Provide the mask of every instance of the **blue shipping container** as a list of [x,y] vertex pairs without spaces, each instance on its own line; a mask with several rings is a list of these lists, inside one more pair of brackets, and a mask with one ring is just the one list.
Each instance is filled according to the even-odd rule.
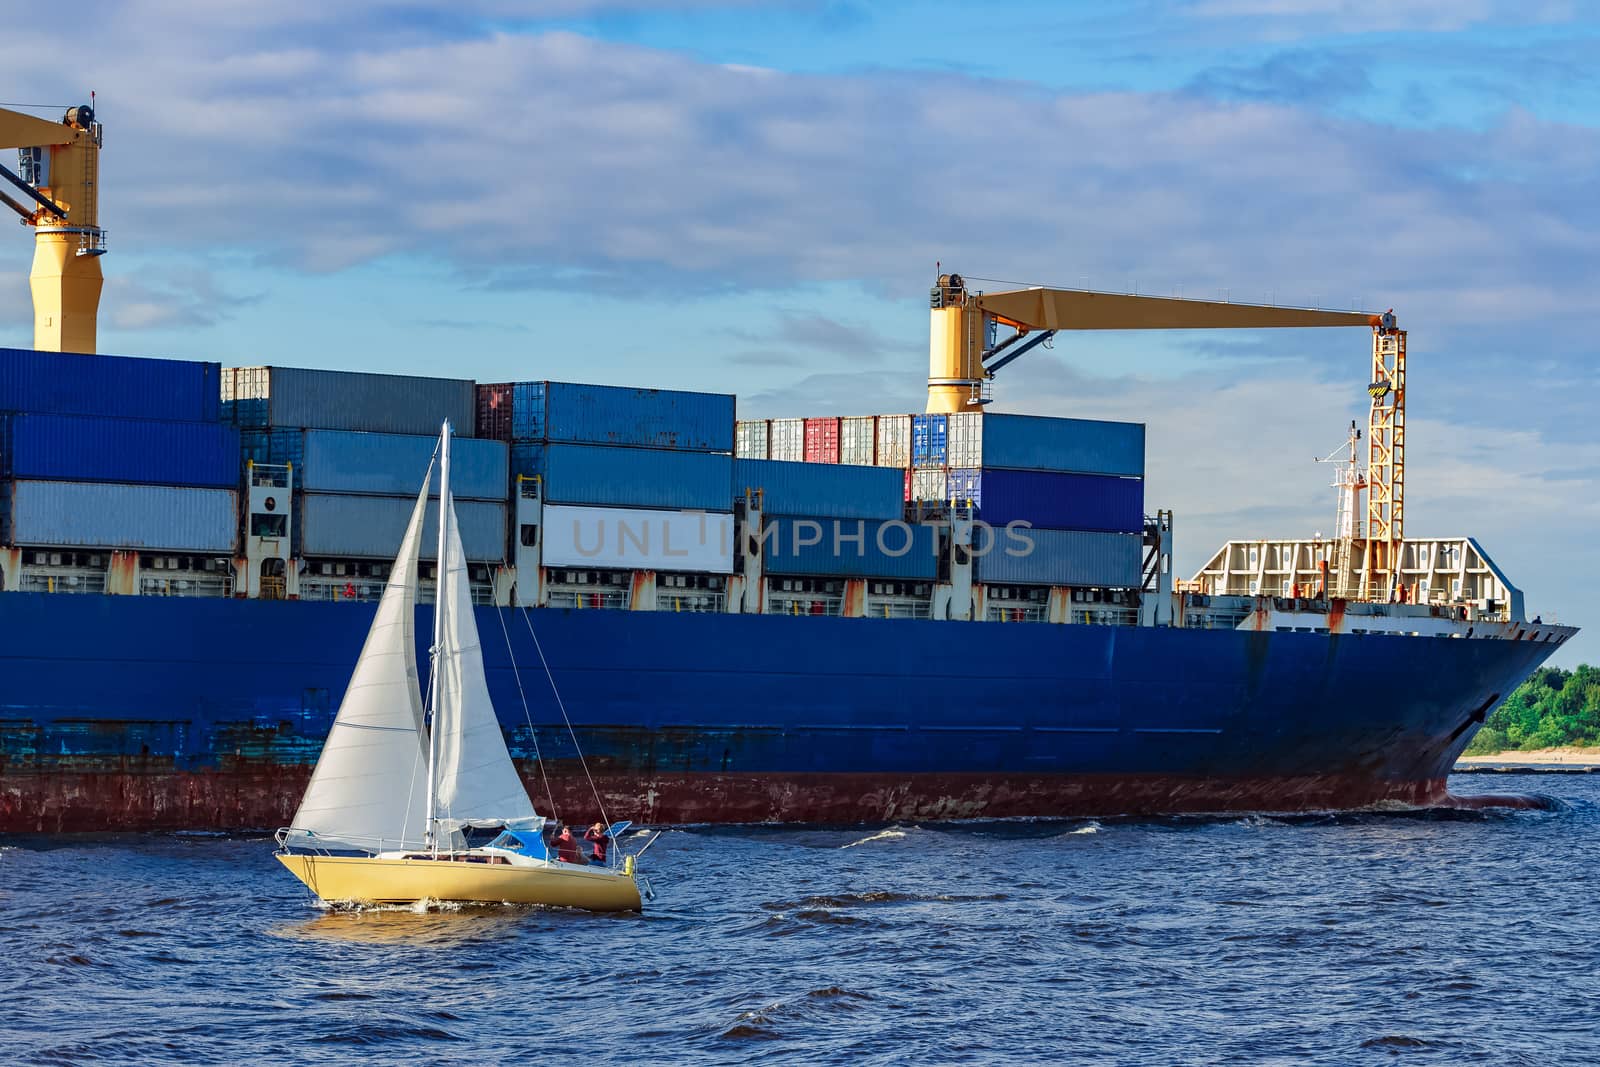
[[914,415],[912,422],[912,466],[917,467],[942,467],[948,462],[948,418],[942,414]]
[[1117,588],[1135,588],[1141,584],[1142,538],[1135,534],[1039,529],[995,530],[992,543],[985,545],[982,536],[975,536],[973,549],[976,577],[984,583]]
[[[438,437],[305,429],[294,486],[308,491],[384,495],[413,495],[419,491],[438,443]],[[455,498],[505,501],[508,495],[508,447],[501,441],[457,437],[451,442],[451,488]],[[433,483],[437,487],[437,471]]]
[[0,348],[0,411],[91,415],[144,419],[207,422],[219,422],[221,365],[214,363],[51,352]]
[[[392,559],[396,554],[415,505],[415,498],[306,493],[298,500],[299,551],[310,556]],[[507,531],[507,508],[506,503],[462,500],[455,505],[463,547],[470,561],[500,562],[506,557]],[[437,507],[428,507],[421,542],[422,559],[437,558]]]
[[769,517],[764,522],[762,543],[765,573],[783,575],[832,576],[871,578],[934,579],[939,571],[938,544],[933,527],[899,521],[819,517]]
[[1145,462],[1145,428],[1143,424],[986,413],[982,421],[982,467],[1057,471],[1143,477]]
[[899,519],[904,513],[905,476],[902,470],[891,468],[765,460],[743,459],[733,462],[733,492],[741,496],[747,488],[763,490],[763,508],[767,513],[871,519]]
[[7,537],[16,545],[134,550],[139,549],[231,555],[237,546],[239,523],[236,491],[224,489],[45,481],[20,481],[0,486],[11,498]]
[[979,472],[959,471],[961,483],[971,494],[956,498],[973,500],[980,518],[994,526],[1002,526],[1017,519],[1042,527],[1113,532],[1137,533],[1143,530],[1144,507],[1142,479],[1037,471],[985,469]]
[[240,442],[236,428],[217,422],[179,422],[29,413],[0,417],[0,476],[18,479],[236,488],[239,484]]
[[733,395],[539,381],[518,383],[513,387],[512,424],[513,440],[559,442],[697,451],[732,452],[736,403]]
[[551,503],[728,512],[732,506],[732,457],[724,454],[576,444],[554,443],[544,446],[544,498]]
[[545,445],[537,442],[512,442],[509,450],[510,473],[513,485],[519,477],[524,478],[543,477],[545,470]]

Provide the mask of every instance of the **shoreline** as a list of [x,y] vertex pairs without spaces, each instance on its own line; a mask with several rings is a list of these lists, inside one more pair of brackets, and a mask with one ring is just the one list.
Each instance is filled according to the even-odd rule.
[[1532,769],[1579,772],[1600,769],[1600,747],[1563,746],[1549,749],[1506,751],[1492,754],[1464,756],[1459,757],[1455,766],[1456,772],[1508,769]]

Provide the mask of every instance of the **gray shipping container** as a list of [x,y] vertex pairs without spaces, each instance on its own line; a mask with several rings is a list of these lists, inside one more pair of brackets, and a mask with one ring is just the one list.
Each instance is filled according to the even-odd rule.
[[20,481],[0,484],[0,491],[11,494],[7,535],[12,545],[185,552],[232,555],[237,545],[239,524],[236,491],[224,489],[71,482]]
[[774,419],[770,422],[768,459],[790,462],[801,462],[805,461],[804,419]]
[[742,420],[736,423],[735,442],[735,457],[747,459],[769,459],[769,426],[767,420]]
[[879,415],[877,419],[876,465],[906,470],[911,464],[911,415]]
[[[301,531],[301,552],[307,556],[391,559],[397,554],[415,503],[415,497],[389,497],[307,493],[300,497],[298,519]],[[461,537],[468,560],[497,563],[505,559],[507,540],[507,507],[506,503],[462,500],[455,503]],[[423,532],[421,550],[423,559],[437,558],[437,506],[430,502]]]
[[[381,495],[409,495],[419,491],[438,440],[437,436],[407,435],[324,430],[303,431],[302,464],[295,472],[295,485],[308,491]],[[451,490],[456,498],[506,501],[509,491],[508,444],[497,440],[456,438],[451,445]]]
[[[1139,534],[1111,533],[1021,528],[1012,532],[995,528],[993,543],[986,552],[980,534],[974,539],[976,577],[984,583],[1086,587],[1135,588],[1141,584],[1142,539]],[[1012,555],[1030,546],[1026,555]]]
[[403,434],[437,434],[443,421],[449,419],[458,438],[475,435],[476,401],[473,381],[357,372],[262,366],[224,370],[223,400],[266,399],[264,426],[279,428],[311,428]]
[[840,448],[839,463],[870,466],[875,464],[876,446],[876,416],[842,418],[840,424]]

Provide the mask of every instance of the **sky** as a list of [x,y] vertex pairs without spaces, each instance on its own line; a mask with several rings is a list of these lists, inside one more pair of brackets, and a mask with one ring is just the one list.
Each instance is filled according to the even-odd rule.
[[[1600,567],[1579,564],[1600,520],[1600,374],[1593,301],[1600,256],[1600,8],[1558,0],[1136,0],[1116,4],[635,0],[280,3],[87,2],[73,9],[98,42],[76,66],[22,34],[0,39],[10,105],[50,116],[94,93],[105,131],[101,216],[109,234],[101,352],[507,380],[546,378],[736,392],[741,418],[920,410],[926,392],[927,292],[939,264],[990,290],[1035,284],[1375,310],[1393,307],[1409,335],[1408,534],[1475,537],[1527,596],[1530,614],[1591,627],[1556,662],[1600,661]],[[1328,455],[1365,414],[1370,340],[1362,330],[1065,335],[1000,372],[991,410],[1146,422],[1149,506],[1174,509],[1179,571],[1194,572],[1228,538],[1308,536],[1334,527]],[[27,234],[1,243],[0,344],[31,343]]]

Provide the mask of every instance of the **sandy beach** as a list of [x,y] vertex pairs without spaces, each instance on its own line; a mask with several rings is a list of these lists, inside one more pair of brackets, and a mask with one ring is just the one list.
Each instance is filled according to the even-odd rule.
[[1509,751],[1494,754],[1463,756],[1458,759],[1457,767],[1563,766],[1577,768],[1600,768],[1600,747],[1559,747],[1550,749]]

